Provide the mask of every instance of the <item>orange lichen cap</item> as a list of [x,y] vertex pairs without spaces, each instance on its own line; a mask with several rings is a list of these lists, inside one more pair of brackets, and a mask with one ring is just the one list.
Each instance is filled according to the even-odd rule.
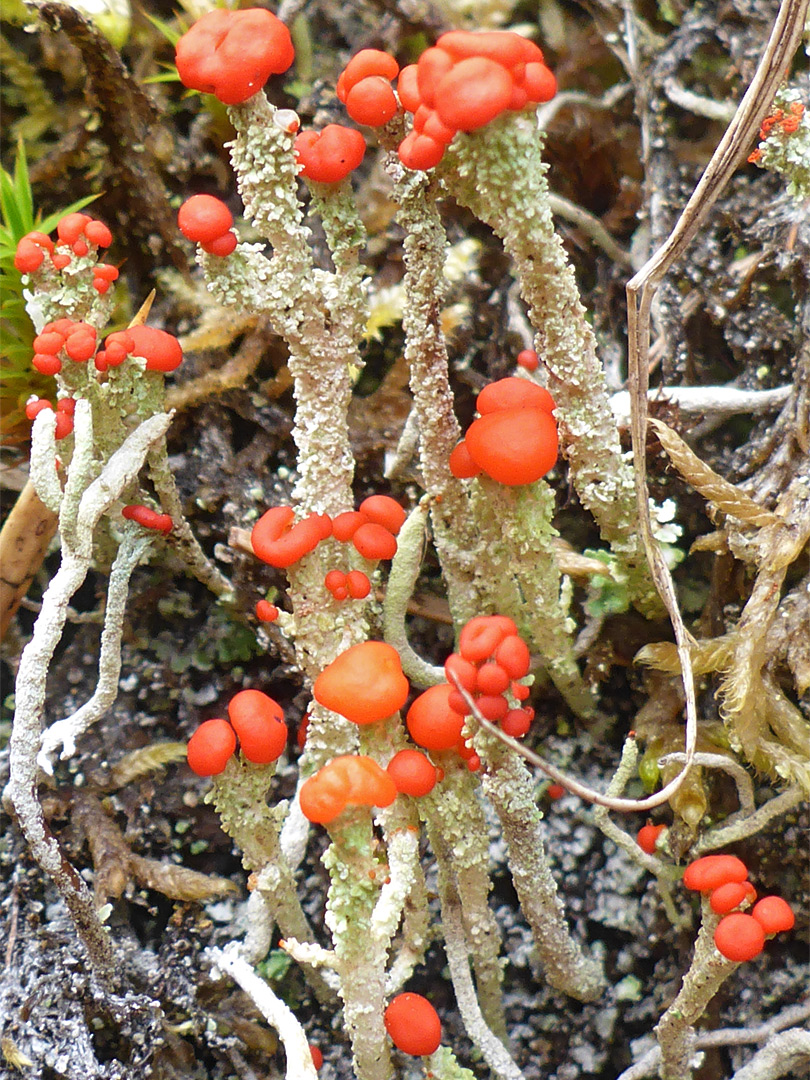
[[153,327],[138,325],[129,328],[127,332],[133,340],[132,355],[146,358],[146,368],[153,371],[170,372],[174,370],[181,364],[183,357],[182,350],[176,337],[165,331]]
[[187,757],[190,768],[199,776],[208,776],[217,775],[224,770],[236,747],[236,735],[229,723],[220,717],[206,721],[198,727],[189,741],[187,749]]
[[346,511],[337,515],[333,520],[333,534],[336,540],[343,542],[349,541],[357,530],[362,524],[368,523],[370,519],[364,514],[358,511]]
[[393,558],[397,550],[397,541],[393,534],[384,525],[371,522],[362,524],[353,534],[352,543],[360,555],[369,560],[388,560]]
[[395,754],[388,764],[386,770],[392,778],[399,792],[414,797],[423,797],[433,790],[438,779],[438,770],[422,752],[412,749],[404,749]]
[[544,61],[543,53],[535,43],[512,31],[472,31],[454,30],[441,35],[436,42],[436,47],[446,52],[457,61],[470,57],[485,57],[511,69],[520,65]]
[[[651,855],[655,854],[657,841],[660,834],[666,829],[666,825],[662,824],[657,825],[649,823],[641,828],[637,834],[637,842],[639,847],[646,853]],[[737,904],[733,904],[726,910],[730,910]]]
[[321,705],[359,725],[374,723],[396,713],[405,703],[409,690],[409,683],[402,671],[399,655],[391,645],[377,641],[365,641],[346,650],[321,672],[314,683],[313,696]]
[[219,198],[206,194],[198,194],[190,197],[182,204],[178,212],[178,228],[190,241],[210,243],[229,231],[233,224],[233,218],[228,208]]
[[489,615],[487,616],[477,616],[467,622],[460,632],[459,639],[459,652],[464,659],[474,664],[486,659],[493,654],[504,639],[517,635],[517,627],[513,620],[507,616],[499,615]]
[[446,750],[454,748],[461,737],[464,718],[450,707],[448,699],[454,688],[447,684],[439,684],[428,689],[415,699],[408,712],[406,722],[411,737],[418,745],[431,750]]
[[401,70],[397,83],[397,91],[403,107],[414,114],[421,104],[421,99],[418,86],[418,64],[411,64]]
[[375,127],[383,125],[393,118],[398,108],[396,97],[390,84],[381,76],[374,75],[362,79],[349,90],[345,101],[346,109],[351,119],[360,124]]
[[333,759],[302,785],[299,797],[302,812],[307,819],[317,824],[328,824],[340,815],[347,806],[363,805],[385,807],[390,805],[396,797],[397,789],[392,777],[371,758],[363,755],[343,755]]
[[413,1056],[426,1056],[434,1053],[441,1043],[441,1021],[433,1005],[421,995],[409,992],[396,995],[387,1007],[384,1014],[385,1027],[395,1046],[403,1052]]
[[402,164],[408,169],[424,171],[434,167],[439,164],[444,154],[445,144],[427,135],[412,131],[403,139],[398,149],[398,155]]
[[372,495],[363,500],[359,507],[359,512],[365,515],[370,522],[383,526],[396,537],[406,519],[406,512],[396,500],[387,495]]
[[534,482],[547,474],[556,463],[558,452],[558,439],[556,423],[549,413],[539,408],[501,409],[485,415],[474,421],[466,433],[465,440],[470,455],[475,463],[491,478],[507,486],[517,486]]
[[726,915],[739,906],[744,900],[753,901],[756,897],[756,891],[749,881],[743,882],[729,882],[712,891],[710,897],[710,907],[717,914]]
[[315,548],[319,542],[331,534],[332,524],[327,514],[313,514],[293,525],[294,512],[291,506],[273,507],[265,513],[254,526],[251,535],[251,541],[254,552],[262,561],[279,568],[289,567]]
[[471,456],[465,440],[461,440],[451,452],[449,459],[449,468],[453,476],[460,479],[465,478],[471,478],[480,474],[482,470],[476,463]]
[[420,103],[432,108],[436,106],[436,89],[440,81],[453,69],[453,59],[444,51],[433,46],[421,54],[417,66],[417,85]]

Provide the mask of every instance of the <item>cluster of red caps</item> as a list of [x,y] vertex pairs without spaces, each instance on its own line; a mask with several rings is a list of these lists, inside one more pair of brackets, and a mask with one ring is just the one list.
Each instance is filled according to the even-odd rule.
[[[766,117],[762,122],[759,133],[759,141],[765,141],[777,125],[784,135],[790,135],[797,131],[805,111],[805,106],[801,102],[795,101],[790,104],[787,115],[782,109],[778,109],[772,114]],[[749,163],[755,163],[760,160],[762,153],[761,148],[756,148],[748,157]]]
[[531,483],[541,478],[553,468],[558,456],[558,441],[557,426],[552,413],[556,406],[551,394],[543,387],[527,378],[511,376],[487,385],[477,396],[476,405],[479,416],[469,427],[464,438],[450,454],[449,465],[452,474],[458,478],[469,478],[484,473],[498,482],[508,486],[517,486]]
[[735,910],[756,900],[756,891],[748,879],[748,869],[742,861],[735,856],[721,854],[705,856],[691,863],[685,870],[683,882],[687,888],[709,895],[712,910],[723,917],[718,924],[714,935],[715,947],[725,958],[735,962],[744,962],[752,959],[762,952],[766,939],[778,933],[790,930],[796,921],[789,904],[780,897],[767,896],[755,902],[750,914]]
[[64,353],[67,358],[78,363],[85,363],[96,353],[97,333],[95,327],[85,322],[64,318],[46,324],[33,341],[34,354],[32,360],[32,366],[43,375],[55,375],[62,370],[63,362],[59,353]]
[[277,568],[288,568],[316,548],[320,542],[332,536],[340,542],[351,542],[362,558],[375,561],[392,559],[397,549],[396,537],[405,519],[405,511],[394,499],[383,495],[375,495],[363,500],[358,510],[341,513],[333,519],[327,514],[311,514],[294,524],[295,511],[289,506],[274,507],[267,511],[252,528],[251,541],[254,552],[261,560]]
[[244,690],[234,695],[228,706],[228,720],[214,717],[200,725],[189,740],[187,755],[189,766],[199,776],[210,776],[220,774],[235,751],[238,737],[241,752],[248,761],[258,764],[267,764],[278,759],[287,744],[287,729],[282,708],[274,699],[258,690]]
[[480,759],[462,734],[465,719],[471,711],[463,695],[457,688],[457,682],[472,696],[481,715],[493,722],[497,722],[506,734],[518,738],[527,733],[534,718],[534,710],[529,706],[512,707],[506,695],[518,702],[525,701],[530,692],[528,687],[518,681],[529,673],[530,657],[528,647],[518,634],[515,623],[505,615],[477,616],[466,624],[459,637],[459,652],[451,654],[444,663],[448,682],[431,687],[416,698],[407,713],[406,722],[410,736],[416,744],[432,751],[454,750],[464,759],[471,772],[480,769]]
[[365,139],[358,130],[330,123],[319,132],[312,130],[302,131],[295,139],[294,148],[300,164],[300,175],[315,182],[330,184],[341,182],[362,162],[366,147]]
[[226,257],[236,249],[237,239],[232,230],[233,218],[227,206],[216,197],[204,194],[190,196],[182,205],[178,213],[178,226],[186,238],[201,245],[204,251],[214,256]]
[[520,111],[528,105],[552,100],[557,90],[555,77],[545,64],[542,51],[531,41],[511,31],[467,31],[455,30],[442,35],[433,47],[426,50],[416,64],[403,68],[398,81],[399,98],[405,109],[414,114],[413,129],[399,146],[399,157],[407,168],[422,170],[432,168],[441,161],[446,147],[458,131],[471,132],[483,127],[507,110]]
[[[43,266],[47,254],[52,268],[58,271],[64,270],[71,262],[73,257],[82,258],[90,254],[97,254],[99,249],[109,247],[113,239],[109,228],[103,223],[83,213],[71,213],[62,218],[57,225],[58,244],[54,243],[48,235],[38,231],[29,232],[18,242],[14,260],[15,268],[22,273],[34,274]],[[97,262],[92,267],[92,286],[102,296],[119,276],[118,268],[107,263]]]
[[[349,806],[389,806],[399,793],[421,798],[431,791],[444,774],[420,751],[410,748],[395,753],[384,769],[372,759],[363,755],[343,755],[332,760],[302,785],[300,796],[302,812],[313,823],[327,824],[334,820]],[[320,673],[313,686],[313,696],[319,704],[359,726],[379,723],[403,708],[409,692],[409,683],[403,673],[398,653],[387,642],[365,641],[344,651]]]
[[337,602],[342,602],[348,599],[363,599],[369,595],[371,586],[368,576],[361,571],[353,570],[346,573],[338,569],[332,569],[325,575],[324,584],[326,588]]
[[238,105],[257,93],[271,75],[285,72],[292,64],[295,53],[289,30],[275,15],[263,8],[249,8],[241,10],[216,9],[205,14],[179,39],[176,48],[176,63],[179,77],[186,87],[215,95],[225,105]]
[[92,358],[99,373],[120,365],[130,356],[145,357],[147,370],[166,372],[174,371],[182,361],[182,350],[176,338],[167,332],[156,328],[141,325],[112,333],[105,339],[104,348],[97,352],[97,331],[90,323],[63,318],[45,325],[33,342],[34,353],[32,364],[41,374],[54,375],[62,371],[63,361],[61,354],[73,362],[85,363]]
[[[60,440],[70,435],[73,431],[74,423],[73,418],[75,410],[75,399],[68,397],[58,399],[56,406],[56,416],[55,439]],[[53,407],[48,400],[34,396],[27,401],[25,412],[28,419],[32,421],[42,412],[46,410],[53,411]]]
[[143,325],[135,325],[123,331],[112,332],[104,341],[104,348],[98,352],[95,358],[95,367],[102,373],[109,368],[119,366],[130,356],[138,356],[146,359],[146,369],[167,373],[173,371],[179,366],[183,359],[182,350],[178,341],[172,334],[156,328]]
[[480,714],[492,722],[497,722],[506,734],[519,739],[527,733],[534,718],[534,710],[528,706],[511,708],[506,695],[510,694],[516,701],[525,701],[529,695],[529,688],[518,681],[529,674],[531,663],[529,650],[512,619],[504,615],[476,616],[464,626],[459,637],[459,651],[450,655],[445,662],[445,672],[453,688],[448,695],[448,706],[463,717],[469,715],[470,709],[463,695],[456,688],[457,683],[472,697]]
[[[402,107],[413,114],[413,129],[400,144],[399,157],[408,168],[424,171],[437,165],[457,132],[470,132],[481,128],[507,110],[520,111],[528,105],[548,101],[556,95],[556,81],[537,45],[512,31],[452,31],[445,34],[414,63],[401,70],[395,58],[381,50],[365,49],[354,56],[339,78],[336,92],[354,121],[369,126],[379,126],[394,118],[400,106],[390,82],[398,76],[397,89]],[[180,78],[186,87],[213,94],[226,105],[242,104],[259,91],[271,74],[285,72],[293,62],[294,50],[288,29],[266,9],[217,10],[204,14],[177,43],[176,62]],[[295,147],[305,178],[329,185],[343,180],[364,158],[365,140],[359,131],[331,123],[319,132],[307,131],[297,135]],[[204,243],[216,244],[217,236]],[[212,250],[217,255],[231,252]]]

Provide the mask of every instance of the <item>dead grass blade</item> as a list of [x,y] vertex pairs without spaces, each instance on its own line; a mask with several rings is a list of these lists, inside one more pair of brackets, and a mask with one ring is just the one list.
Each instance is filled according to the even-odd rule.
[[650,418],[648,422],[654,429],[671,462],[685,480],[719,511],[744,523],[760,527],[781,524],[781,518],[760,506],[733,484],[723,478],[697,456],[680,436],[667,425],[659,420]]

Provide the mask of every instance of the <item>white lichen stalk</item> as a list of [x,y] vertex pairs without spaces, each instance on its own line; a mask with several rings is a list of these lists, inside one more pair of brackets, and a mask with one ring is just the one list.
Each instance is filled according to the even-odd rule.
[[[62,636],[70,601],[85,580],[92,563],[95,532],[99,522],[137,476],[151,447],[164,438],[172,417],[166,413],[155,416],[139,425],[95,477],[94,436],[91,405],[86,401],[78,401],[74,419],[75,446],[59,508],[59,526],[62,542],[61,565],[45,593],[31,639],[21,656],[15,688],[15,715],[9,747],[9,781],[4,794],[15,812],[34,858],[55,883],[73,918],[96,975],[106,983],[114,982],[115,972],[109,939],[97,916],[88,887],[67,860],[47,826],[37,795],[37,766],[45,708],[47,675],[57,646]],[[45,411],[36,418],[33,431],[33,457],[44,464],[42,447],[52,450],[55,414]],[[101,659],[101,696],[108,695],[109,669],[121,660],[108,646]],[[84,723],[81,719],[74,732],[69,725],[61,729],[62,740],[75,738]],[[55,491],[49,478],[43,492],[53,500]],[[109,631],[114,642],[119,630],[113,625]],[[114,612],[123,600],[120,596],[113,603]]]

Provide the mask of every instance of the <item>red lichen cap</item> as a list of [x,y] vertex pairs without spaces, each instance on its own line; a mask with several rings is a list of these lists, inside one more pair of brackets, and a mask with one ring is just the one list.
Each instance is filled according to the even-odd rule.
[[511,618],[500,615],[476,616],[466,623],[459,634],[459,652],[464,659],[473,663],[479,663],[492,655],[504,639],[511,636],[517,636],[517,627]]
[[534,709],[528,706],[520,709],[510,709],[500,722],[501,730],[506,734],[514,738],[521,738],[527,734],[530,729],[534,719]]
[[310,515],[293,525],[294,512],[291,506],[273,507],[265,513],[254,526],[251,535],[251,542],[255,555],[268,564],[278,568],[287,568],[317,547],[318,543],[331,534],[332,525],[328,515],[320,514]]
[[241,751],[248,760],[257,764],[267,764],[278,759],[284,750],[287,742],[287,730],[283,710],[278,702],[260,691],[250,689],[238,692],[231,700],[228,706],[229,719],[239,739]]
[[307,131],[297,135],[294,146],[301,166],[300,175],[317,182],[330,184],[342,181],[362,162],[366,146],[364,136],[358,130],[330,123],[321,132]]
[[178,225],[180,230],[187,239],[201,243],[209,243],[229,232],[233,224],[233,218],[227,206],[218,198],[205,194],[198,194],[192,196],[183,203],[178,213]]
[[421,104],[421,99],[418,86],[418,64],[411,64],[401,70],[397,83],[397,92],[404,108],[410,112],[415,113]]
[[402,671],[399,655],[391,645],[377,641],[366,641],[347,649],[322,671],[314,682],[313,695],[320,704],[359,725],[370,724],[393,715],[405,704],[409,690],[409,683]]
[[132,520],[141,526],[167,535],[173,529],[173,522],[171,516],[167,514],[162,514],[142,504],[131,504],[123,507],[122,515],[125,519]]
[[775,896],[766,896],[756,903],[751,912],[752,917],[758,921],[766,935],[779,933],[792,929],[795,923],[795,916],[789,904],[782,898]]
[[517,365],[528,371],[533,371],[537,370],[539,363],[538,355],[534,349],[524,349],[517,354],[516,361]]
[[513,88],[513,83],[509,71],[500,63],[481,56],[474,56],[460,61],[439,81],[435,91],[435,107],[442,122],[449,128],[470,132],[485,126],[509,107]]
[[17,245],[14,260],[14,266],[20,273],[27,274],[33,273],[40,267],[44,260],[44,253],[40,246],[29,235],[21,238]]
[[359,512],[365,515],[368,521],[383,526],[396,537],[406,519],[406,512],[396,500],[387,495],[372,495],[363,500],[359,507]]
[[435,1009],[427,999],[417,993],[405,992],[394,997],[386,1008],[384,1015],[385,1027],[395,1046],[403,1052],[413,1056],[424,1056],[432,1054],[438,1049],[441,1041],[441,1021]]
[[479,414],[484,415],[504,409],[525,408],[537,407],[551,414],[557,406],[549,391],[529,379],[510,376],[487,385],[477,396],[476,407]]
[[255,613],[258,620],[262,622],[273,622],[277,620],[280,613],[278,607],[274,605],[265,599],[257,601],[255,608]]
[[455,478],[462,479],[471,478],[479,475],[483,471],[476,463],[471,456],[465,440],[461,440],[451,452],[449,459],[449,465],[450,471]]
[[748,870],[744,863],[738,858],[734,856],[721,854],[702,857],[688,865],[684,873],[683,883],[686,888],[703,893],[712,891],[729,882],[744,882],[748,876]]
[[294,61],[294,49],[288,28],[266,9],[251,8],[235,11],[218,9],[205,13],[176,44],[176,64],[181,81],[189,88],[213,94],[226,105],[235,105],[246,101],[260,90],[270,75],[285,72]]
[[717,914],[723,915],[728,914],[745,901],[753,901],[756,897],[756,891],[750,882],[728,882],[714,890],[710,893],[710,907]]
[[359,527],[363,524],[368,523],[370,519],[364,514],[358,511],[346,511],[337,515],[333,520],[333,534],[336,540],[340,542],[346,542],[350,540]]
[[384,525],[368,522],[361,525],[353,534],[352,543],[362,557],[372,561],[392,559],[397,552],[397,542],[395,537]]
[[183,357],[182,350],[176,337],[165,331],[152,327],[138,325],[129,328],[127,332],[133,342],[132,355],[146,358],[146,370],[160,371],[165,373],[173,371],[181,364]]
[[236,735],[230,724],[224,719],[216,718],[204,722],[194,733],[188,743],[187,756],[189,766],[198,776],[208,776],[217,775],[224,770],[236,747]]
[[407,168],[417,171],[424,171],[432,168],[439,164],[444,154],[445,144],[428,135],[412,131],[401,142],[398,149],[398,155],[402,164]]
[[85,228],[92,220],[91,216],[81,213],[75,212],[66,215],[57,223],[57,235],[59,240],[62,244],[71,245],[75,243],[84,232]]
[[363,599],[369,595],[371,588],[371,584],[367,575],[361,571],[353,570],[346,575],[346,586],[349,596],[353,599]]
[[[662,824],[656,825],[648,823],[639,830],[637,834],[637,842],[639,847],[646,853],[651,855],[655,854],[658,837],[666,829],[666,825]],[[726,910],[730,910],[737,904],[733,904]]]
[[543,62],[543,53],[535,43],[512,31],[472,31],[454,30],[441,35],[436,43],[436,47],[443,50],[456,60],[472,57],[484,57],[497,62],[508,68],[512,68],[535,62]]
[[558,435],[555,421],[544,408],[501,409],[483,416],[473,422],[466,433],[465,440],[471,459],[491,478],[507,486],[518,486],[534,482],[546,475],[555,465],[558,454]]
[[237,245],[237,239],[234,233],[230,232],[226,232],[212,241],[202,243],[201,246],[206,253],[222,258],[226,257],[233,253]]
[[393,118],[398,108],[396,97],[390,83],[380,76],[372,75],[359,81],[349,90],[345,101],[346,109],[351,119],[360,124],[375,127],[383,125]]
[[715,931],[714,940],[716,948],[725,958],[735,962],[745,962],[754,958],[762,951],[765,941],[765,933],[759,922],[750,915],[743,913],[732,913],[722,918]]
[[396,78],[399,72],[399,66],[395,58],[382,50],[370,49],[363,49],[353,56],[338,79],[336,89],[337,96],[341,102],[346,103],[348,95],[354,86],[368,77],[382,77],[386,82]]
[[439,771],[422,752],[412,749],[404,749],[395,754],[387,765],[386,770],[392,778],[399,792],[414,797],[423,797],[433,790],[438,779]]
[[454,748],[461,737],[464,718],[450,707],[448,699],[454,688],[447,684],[440,684],[429,688],[416,698],[408,711],[406,721],[411,738],[420,746],[430,750],[446,750]]

